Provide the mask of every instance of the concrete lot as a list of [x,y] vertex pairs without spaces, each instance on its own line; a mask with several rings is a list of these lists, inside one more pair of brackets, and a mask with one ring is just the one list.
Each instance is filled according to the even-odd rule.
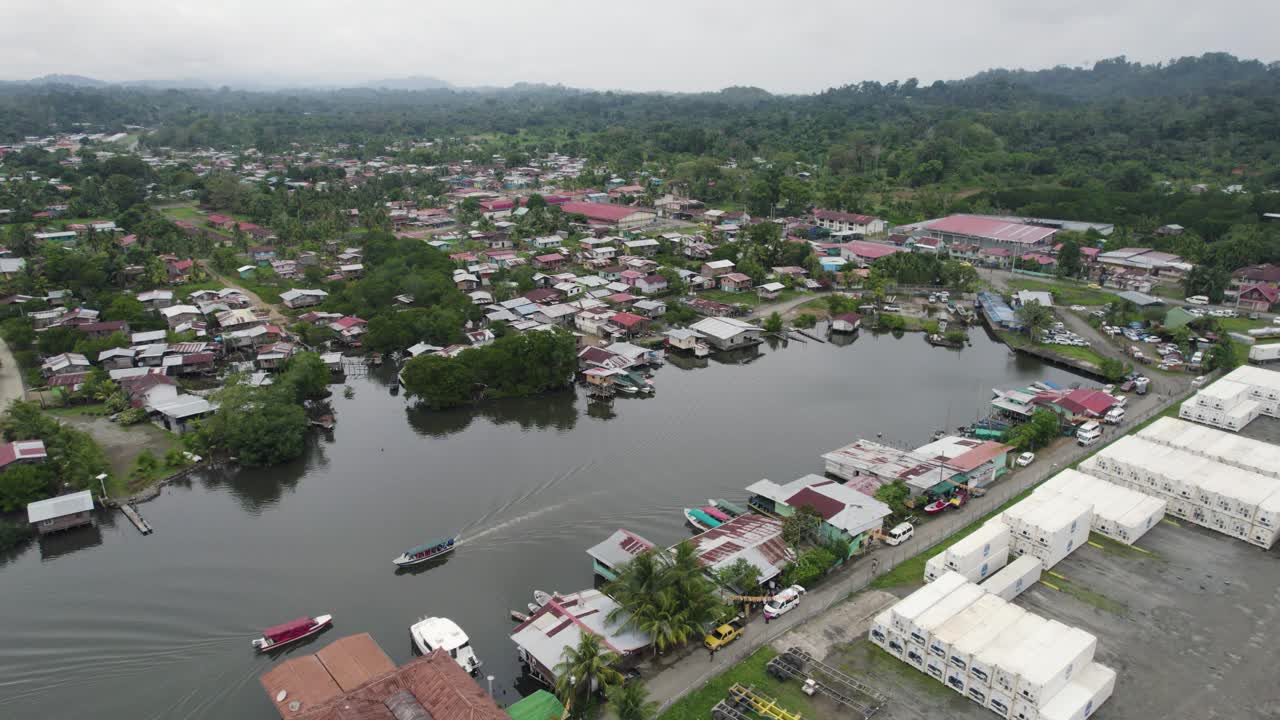
[[[1280,685],[1275,676],[1280,657],[1276,626],[1280,621],[1280,548],[1267,551],[1195,526],[1164,522],[1148,533],[1138,544],[1144,552],[1094,536],[1093,541],[1061,563],[1044,579],[1060,589],[1038,584],[1015,601],[1028,610],[1092,632],[1099,638],[1096,660],[1118,670],[1116,693],[1093,717],[1103,720],[1148,720],[1152,718],[1280,718]],[[863,640],[835,647],[827,660],[870,682],[892,699],[878,717],[899,720],[934,718],[990,718],[994,716]]]

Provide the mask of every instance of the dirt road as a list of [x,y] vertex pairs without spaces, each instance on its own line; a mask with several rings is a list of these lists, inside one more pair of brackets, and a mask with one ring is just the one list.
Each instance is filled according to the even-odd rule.
[[0,411],[6,409],[13,401],[25,398],[25,390],[17,362],[6,344],[0,339]]
[[275,305],[265,302],[260,296],[233,280],[216,272],[206,263],[202,263],[204,270],[227,286],[238,290],[256,306],[267,309],[272,322],[284,328],[292,322],[287,316],[283,315]]

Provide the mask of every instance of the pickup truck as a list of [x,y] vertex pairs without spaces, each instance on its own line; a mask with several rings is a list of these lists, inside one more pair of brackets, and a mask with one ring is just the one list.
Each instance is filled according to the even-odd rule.
[[739,618],[735,618],[719,626],[707,634],[704,639],[704,645],[710,650],[718,650],[736,640],[745,630],[745,623]]

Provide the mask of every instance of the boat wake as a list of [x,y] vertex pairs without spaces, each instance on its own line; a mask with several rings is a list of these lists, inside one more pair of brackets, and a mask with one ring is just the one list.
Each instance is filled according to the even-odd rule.
[[462,537],[457,541],[456,545],[471,543],[512,526],[550,512],[561,509],[570,504],[572,500],[566,500],[561,502],[521,515],[481,531],[474,535]]

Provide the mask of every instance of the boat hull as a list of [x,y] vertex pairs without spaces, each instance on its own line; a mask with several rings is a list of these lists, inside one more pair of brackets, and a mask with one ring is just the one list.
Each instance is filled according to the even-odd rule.
[[257,652],[271,652],[288,646],[315,635],[331,626],[333,618],[330,614],[313,617],[316,624],[304,634],[279,642],[271,642],[264,638],[255,639],[252,643],[254,648]]

